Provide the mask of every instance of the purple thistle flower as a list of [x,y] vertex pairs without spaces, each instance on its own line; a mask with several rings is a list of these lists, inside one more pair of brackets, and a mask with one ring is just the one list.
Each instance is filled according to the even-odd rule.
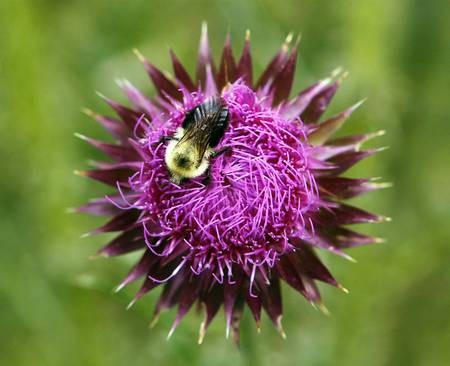
[[[361,102],[324,121],[320,119],[342,81],[343,74],[337,71],[329,78],[319,81],[289,100],[290,92],[295,72],[298,42],[289,51],[290,35],[257,81],[253,81],[249,33],[239,60],[234,59],[229,36],[226,40],[219,66],[215,65],[210,52],[206,26],[202,33],[195,81],[191,78],[174,53],[170,52],[174,73],[173,79],[159,70],[136,51],[149,74],[158,94],[155,98],[148,98],[126,81],[119,83],[133,106],[127,107],[103,97],[117,114],[117,119],[87,111],[118,140],[115,145],[84,137],[86,141],[110,157],[110,162],[97,162],[95,169],[78,172],[83,175],[115,187],[118,193],[91,201],[77,210],[88,214],[112,216],[111,220],[91,233],[119,232],[118,236],[98,251],[100,255],[115,256],[139,250],[143,251],[141,258],[117,289],[143,277],[143,284],[130,305],[157,286],[165,286],[155,308],[154,320],[164,310],[177,306],[177,313],[169,337],[196,301],[203,305],[205,318],[200,328],[199,342],[222,304],[225,310],[227,333],[231,330],[235,341],[239,340],[239,323],[246,303],[259,327],[261,310],[265,311],[283,336],[280,281],[284,281],[299,292],[312,304],[325,311],[316,283],[322,281],[346,291],[334,278],[314,252],[315,246],[350,259],[343,249],[375,242],[379,239],[355,232],[342,225],[380,221],[385,218],[343,203],[347,199],[383,187],[369,179],[353,179],[340,176],[360,160],[381,150],[359,150],[363,142],[382,133],[356,135],[332,140],[333,135]],[[219,145],[228,147],[230,151],[210,161],[211,183],[206,185],[202,176],[177,184],[173,183],[165,161],[165,146],[160,137],[173,135],[189,111],[210,98],[219,96],[228,109],[229,125]]]

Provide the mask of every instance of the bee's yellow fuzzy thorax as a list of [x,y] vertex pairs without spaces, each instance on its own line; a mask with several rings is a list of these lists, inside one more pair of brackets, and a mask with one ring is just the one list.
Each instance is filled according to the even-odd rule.
[[[184,142],[180,143],[176,140],[171,140],[167,146],[165,156],[165,162],[172,176],[172,182],[179,183],[184,179],[188,179],[198,177],[205,173],[209,165],[209,158],[211,154],[210,148],[207,150],[199,164],[198,150],[188,142]],[[180,166],[177,162],[177,157],[181,156],[186,157],[192,163],[185,167]],[[174,137],[180,140],[184,134],[184,129],[180,127],[177,130]]]

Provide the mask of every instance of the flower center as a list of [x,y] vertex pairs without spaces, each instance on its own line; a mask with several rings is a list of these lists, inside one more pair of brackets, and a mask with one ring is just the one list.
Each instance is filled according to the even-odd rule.
[[[219,147],[228,146],[232,152],[210,160],[211,182],[208,186],[202,185],[202,176],[177,185],[170,182],[170,177],[164,164],[164,146],[154,147],[162,132],[149,136],[148,146],[155,158],[145,163],[144,168],[136,188],[146,192],[146,220],[159,227],[160,233],[188,248],[193,270],[199,272],[209,267],[231,268],[232,263],[239,263],[249,268],[266,264],[272,266],[277,256],[289,249],[289,237],[302,232],[308,219],[308,215],[315,206],[317,198],[314,179],[308,165],[308,146],[304,141],[304,131],[301,122],[287,120],[276,110],[271,109],[262,98],[241,82],[237,82],[225,89],[221,96],[227,105],[230,115],[229,126]],[[168,123],[173,131],[180,125],[182,116],[177,120],[173,117]],[[205,97],[196,95],[200,100]]]

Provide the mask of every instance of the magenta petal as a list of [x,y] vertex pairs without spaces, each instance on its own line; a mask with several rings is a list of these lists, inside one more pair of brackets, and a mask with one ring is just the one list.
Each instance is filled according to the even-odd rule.
[[262,301],[261,297],[259,293],[258,294],[252,296],[247,290],[246,295],[246,302],[255,320],[258,329],[260,328],[261,316]]
[[288,59],[279,73],[275,78],[272,85],[271,90],[274,94],[273,105],[277,105],[280,103],[285,101],[289,96],[292,87],[295,71],[297,61],[298,43],[296,43],[292,50],[290,55]]
[[210,49],[208,35],[207,27],[206,23],[203,23],[202,28],[201,37],[199,46],[199,50],[197,68],[197,81],[200,86],[205,87],[205,83],[207,71],[208,66],[209,67],[214,77],[216,77],[216,70]]
[[135,264],[128,274],[121,282],[115,291],[118,291],[127,285],[133,282],[147,274],[149,270],[158,258],[151,254],[151,252],[147,250],[143,255],[137,264]]
[[[146,96],[135,87],[127,80],[119,80],[118,83],[130,101],[136,109],[138,111],[148,116],[152,116],[158,113],[156,111],[157,108],[147,96]],[[143,128],[144,124],[141,123],[138,127]],[[136,131],[136,128],[132,129]]]
[[336,146],[351,145],[359,145],[373,138],[378,137],[384,135],[385,131],[383,130],[379,130],[381,131],[373,132],[375,133],[362,134],[347,136],[338,138],[331,140],[326,144]]
[[79,207],[75,209],[76,212],[85,213],[97,216],[111,216],[116,215],[122,211],[119,208],[111,203],[108,199],[104,198],[100,198],[92,200],[86,204]]
[[197,299],[199,294],[201,283],[199,283],[193,279],[189,282],[184,284],[181,290],[180,295],[178,302],[179,305],[175,320],[174,321],[168,336],[169,337],[172,335],[176,328],[192,306]]
[[241,319],[242,317],[245,304],[244,296],[240,295],[237,299],[235,304],[233,308],[231,320],[231,329],[234,343],[239,346],[240,338],[240,331],[239,333]]
[[128,146],[112,144],[107,143],[84,136],[78,134],[78,136],[91,145],[95,147],[117,161],[134,161],[138,159],[138,154],[137,156],[136,151]]
[[245,42],[241,57],[238,63],[237,70],[237,76],[243,78],[247,86],[252,86],[253,80],[253,75],[252,60],[250,48],[250,33],[247,31],[245,39]]
[[132,136],[132,131],[122,122],[96,113],[88,109],[84,109],[85,114],[94,119],[98,122],[114,137],[122,142],[126,142],[128,138]]
[[330,228],[330,231],[328,235],[333,244],[340,248],[348,248],[375,243],[379,243],[383,241],[382,239],[359,233],[346,228],[340,227],[336,227],[334,228]]
[[145,248],[145,242],[142,233],[138,228],[134,228],[124,232],[111,241],[97,252],[101,255],[111,256],[115,256],[124,254],[141,249]]
[[91,234],[96,234],[109,232],[124,231],[128,230],[131,227],[135,226],[136,221],[141,213],[137,210],[129,210],[125,211],[114,217],[104,225],[94,230]]
[[319,291],[313,280],[304,273],[302,273],[302,269],[299,265],[298,258],[290,255],[289,257],[285,258],[281,261],[280,265],[277,266],[277,270],[282,278],[292,287],[301,293],[306,299],[312,303],[320,303],[321,300]]
[[[173,239],[169,239],[167,247],[164,252],[165,256],[161,259],[161,265],[164,266],[183,257],[184,255],[189,253],[189,248],[186,243],[182,242],[178,242],[177,240]],[[173,245],[174,243],[178,243],[177,244],[174,248]]]
[[122,120],[128,127],[130,131],[133,131],[137,123],[140,119],[142,117],[142,113],[139,113],[113,100],[102,95],[100,95],[112,109],[114,109],[116,113],[120,116]]
[[201,325],[199,334],[199,338],[198,343],[201,344],[205,335],[207,329],[212,321],[216,315],[223,301],[223,295],[222,290],[217,284],[211,288],[206,287],[202,292],[201,297],[201,301],[204,306],[205,310],[205,318]]
[[278,277],[274,277],[270,279],[270,285],[262,286],[261,293],[263,302],[262,303],[264,309],[272,321],[283,337],[285,337],[284,332],[282,328],[281,322],[282,312],[282,304],[280,282]]
[[257,90],[263,87],[268,83],[271,83],[282,69],[287,59],[288,47],[289,41],[287,40],[282,46],[278,52],[273,58],[265,69],[255,85],[255,89]]
[[374,190],[383,186],[372,182],[370,179],[356,179],[340,177],[330,176],[326,176],[324,177],[320,177],[316,180],[319,186],[324,195],[329,195],[336,198],[344,199],[348,199]]
[[316,123],[325,111],[332,99],[338,88],[339,84],[338,82],[334,82],[334,83],[324,89],[312,99],[308,106],[301,115],[302,121],[306,123]]
[[151,279],[147,277],[135,295],[133,299],[128,306],[128,308],[132,306],[135,302],[142,298],[142,296],[143,296],[161,284],[157,282],[156,282]]
[[218,91],[216,83],[216,78],[213,74],[211,67],[208,65],[207,67],[205,83],[204,88],[204,93],[207,98],[209,98],[213,97],[217,95]]
[[329,83],[328,79],[320,81],[314,84],[302,91],[283,108],[283,115],[289,119],[293,119],[299,117],[306,109],[310,104],[313,99],[318,95],[327,87]]
[[344,252],[339,246],[335,244],[335,242],[326,235],[325,235],[321,234],[311,235],[303,240],[299,238],[290,238],[290,241],[294,247],[301,247],[305,245],[305,244],[310,245],[314,247],[326,250],[350,261],[354,261],[354,259]]
[[359,102],[342,112],[336,115],[317,125],[308,136],[308,142],[313,145],[321,145],[328,141],[330,137],[334,135],[336,131],[340,129],[346,120],[363,102]]
[[117,183],[122,187],[129,187],[128,178],[134,173],[130,169],[126,168],[114,168],[112,169],[96,169],[92,170],[76,171],[76,174],[83,176],[89,177],[90,178],[112,186],[117,187]]
[[[132,301],[128,306],[131,306],[143,296],[150,291],[155,288],[162,284],[160,282],[154,281],[151,277],[147,276],[144,282],[141,286],[139,290]],[[166,266],[160,267],[156,261],[153,265],[148,266],[148,272],[150,272],[156,277],[164,278],[170,275],[170,268]],[[158,312],[161,310],[161,306]]]
[[[175,277],[174,277],[172,281],[166,283],[155,307],[154,318],[158,317],[160,312],[171,308],[175,306],[178,302],[180,297],[181,291],[185,282],[185,279],[182,272]],[[161,277],[165,275],[165,269],[161,269]]]
[[301,245],[303,246],[297,247],[296,253],[291,253],[289,256],[292,262],[298,264],[298,268],[307,276],[313,279],[319,280],[327,283],[331,285],[337,287],[341,287],[338,283],[328,270],[318,258],[314,253],[313,250],[305,245]]
[[326,223],[330,226],[335,226],[356,224],[363,223],[370,223],[379,222],[383,220],[383,216],[376,215],[355,207],[347,205],[341,203],[332,208],[326,210],[322,210],[317,214],[315,215],[314,220],[319,223]]
[[144,57],[136,51],[140,60],[143,64],[149,75],[149,76],[153,83],[161,98],[167,99],[166,96],[169,96],[177,100],[181,100],[182,96],[180,92],[174,83],[170,80],[157,68],[152,64]]
[[140,169],[142,165],[142,163],[138,161],[132,161],[116,162],[96,161],[92,160],[88,162],[92,166],[96,168],[105,170],[116,169],[129,169],[133,171],[136,171]]
[[180,83],[188,90],[191,92],[195,91],[195,86],[191,78],[184,67],[179,61],[175,54],[172,50],[170,50],[170,54],[172,62],[172,64],[175,76]]
[[217,85],[220,90],[228,83],[234,82],[236,79],[237,69],[236,62],[234,58],[230,40],[230,36],[228,33],[226,39],[221,58],[220,66],[219,71],[217,78]]
[[302,276],[302,282],[304,283],[305,289],[305,297],[309,300],[311,304],[321,304],[321,296],[318,288],[314,281],[310,278],[306,276]]
[[360,147],[359,145],[330,145],[326,144],[326,145],[317,146],[311,150],[311,155],[320,160],[328,162],[333,158],[338,156],[342,156],[344,154],[351,153],[359,151]]
[[337,155],[330,159],[329,158],[329,162],[336,167],[329,170],[327,172],[328,175],[337,175],[341,174],[350,168],[358,162],[363,159],[373,155],[383,150],[384,149],[368,149],[370,150],[358,151],[352,151]]
[[306,296],[305,288],[300,276],[298,272],[299,269],[293,266],[291,262],[287,256],[283,256],[277,263],[276,266],[277,272],[282,279],[292,287],[296,290]]
[[240,276],[236,279],[236,283],[232,284],[225,283],[223,287],[224,287],[224,309],[227,327],[227,334],[231,326],[232,318],[232,314],[235,303],[239,295],[240,285],[242,282],[242,277]]

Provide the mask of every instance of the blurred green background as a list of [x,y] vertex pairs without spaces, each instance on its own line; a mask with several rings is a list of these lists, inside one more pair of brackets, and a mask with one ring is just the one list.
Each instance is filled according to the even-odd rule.
[[[117,1],[0,0],[0,154],[1,158],[0,365],[276,365],[450,365],[450,322],[450,124],[449,120],[450,52],[449,1],[396,0],[360,1],[323,0],[287,1]],[[245,29],[251,28],[255,70],[258,74],[290,30],[303,33],[295,90],[325,76],[340,64],[351,72],[330,108],[329,115],[366,96],[369,100],[349,121],[343,132],[387,130],[387,134],[371,144],[390,145],[390,149],[364,162],[352,171],[352,175],[379,176],[394,183],[394,188],[373,193],[357,201],[363,207],[393,217],[393,222],[365,228],[367,232],[388,238],[386,243],[349,251],[359,261],[355,265],[337,257],[320,253],[340,281],[351,291],[348,296],[332,288],[322,287],[330,318],[313,309],[291,289],[284,288],[286,341],[282,340],[266,318],[261,335],[257,333],[248,311],[243,320],[241,350],[224,338],[224,316],[217,316],[201,348],[195,343],[201,318],[194,312],[187,317],[170,341],[164,340],[175,313],[165,313],[155,329],[147,328],[156,294],[150,295],[129,311],[124,310],[137,285],[113,295],[112,290],[137,256],[106,260],[87,260],[108,237],[79,238],[81,234],[101,223],[100,219],[65,213],[66,208],[108,192],[104,186],[72,175],[74,169],[86,167],[86,160],[100,155],[72,136],[75,131],[105,139],[107,133],[79,111],[84,105],[101,112],[109,112],[93,90],[125,101],[113,79],[124,76],[151,95],[153,91],[143,69],[131,51],[136,46],[156,65],[169,70],[168,46],[193,70],[202,20],[208,21],[213,50],[218,59],[227,29],[231,31],[236,53],[241,50]]]

